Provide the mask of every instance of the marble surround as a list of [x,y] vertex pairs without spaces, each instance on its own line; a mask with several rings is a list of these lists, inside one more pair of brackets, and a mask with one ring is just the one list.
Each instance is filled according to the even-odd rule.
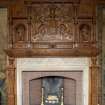
[[81,57],[83,58],[17,58],[16,62],[17,66],[16,68],[17,68],[16,72],[17,76],[16,75],[17,79],[17,105],[22,105],[22,72],[25,71],[43,71],[41,72],[46,71],[60,71],[58,72],[63,71],[63,72],[66,71],[83,71],[83,98],[82,96],[83,101],[83,105],[88,105],[89,88],[89,73],[90,59],[85,57]]

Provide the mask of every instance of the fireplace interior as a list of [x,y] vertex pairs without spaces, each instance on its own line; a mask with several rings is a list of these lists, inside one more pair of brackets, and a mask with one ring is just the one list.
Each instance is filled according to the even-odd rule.
[[61,77],[56,77],[52,76],[54,77],[44,77],[42,80],[42,88],[41,86],[42,90],[42,99],[41,102],[42,100],[41,105],[61,105],[62,104],[63,105],[63,78]]

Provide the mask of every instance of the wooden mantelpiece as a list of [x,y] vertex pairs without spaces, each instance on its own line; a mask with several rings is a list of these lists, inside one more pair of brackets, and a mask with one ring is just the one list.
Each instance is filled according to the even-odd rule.
[[93,48],[88,47],[86,48],[82,49],[84,48],[81,48],[77,49],[79,48],[69,49],[30,49],[32,48],[26,49],[11,49],[5,50],[8,55],[8,56],[13,57],[17,57],[15,58],[22,57],[30,57],[43,56],[47,56],[45,57],[49,56],[53,57],[51,56],[55,57],[54,56],[62,57],[60,56],[64,57],[62,56],[71,57],[89,57],[96,56],[100,53],[99,52],[96,48],[93,47]]
[[[8,105],[16,105],[16,96],[17,94],[15,89],[16,89],[16,79],[15,71],[16,73],[15,59],[17,58],[32,57],[48,57],[46,56],[52,57],[56,57],[54,56],[61,57],[86,57],[95,58],[95,60],[91,59],[92,62],[90,66],[90,84],[89,91],[90,89],[89,98],[89,105],[96,105],[100,104],[101,105],[98,101],[98,85],[97,83],[99,68],[96,63],[97,59],[96,61],[97,56],[100,52],[97,46],[98,46],[98,42],[96,34],[96,2],[95,2],[91,0],[64,0],[64,2],[61,2],[61,0],[54,0],[54,2],[51,2],[51,0],[40,0],[40,3],[35,0],[15,0],[13,1],[9,0],[7,4],[6,0],[5,1],[8,6],[8,11],[9,11],[8,15],[9,31],[9,37],[8,35],[9,40],[8,47],[5,51],[9,57],[8,62],[9,62],[7,68],[7,76],[8,98]],[[4,5],[4,1],[2,4]]]

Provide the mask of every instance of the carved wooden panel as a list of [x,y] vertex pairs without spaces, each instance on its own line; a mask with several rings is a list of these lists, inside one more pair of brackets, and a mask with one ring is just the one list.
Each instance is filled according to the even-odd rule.
[[12,30],[14,31],[11,32],[12,36],[11,38],[13,39],[11,39],[13,44],[13,48],[22,48],[27,47],[26,44],[27,41],[28,43],[28,29],[27,20],[23,19],[14,19],[13,22]]
[[[52,49],[56,52],[62,50],[62,54],[64,54],[64,49],[69,50],[68,55],[71,51],[72,56],[76,51],[76,54],[78,50],[78,54],[75,55],[81,55],[81,54],[89,56],[91,56],[91,54],[96,53],[94,54],[95,56],[98,52],[96,46],[96,40],[95,31],[96,27],[93,21],[94,19],[93,14],[89,15],[88,16],[88,12],[84,12],[87,14],[87,18],[86,16],[80,17],[83,15],[79,15],[81,5],[79,1],[72,1],[72,0],[68,2],[66,1],[62,2],[58,2],[59,0],[55,2],[41,1],[38,2],[34,1],[25,0],[24,2],[16,4],[13,4],[10,10],[9,9],[10,17],[9,15],[10,34],[9,39],[10,37],[10,43],[9,47],[12,48],[19,49],[24,49],[21,53],[25,52],[25,55],[35,55],[33,54],[40,51],[36,51],[44,49],[44,53],[45,51],[51,53],[52,53],[51,49]],[[13,50],[8,53],[12,56],[13,54],[17,55],[16,54]],[[91,49],[87,53],[86,49]],[[29,50],[30,47],[31,51],[27,51],[25,50]],[[91,50],[92,49],[94,49],[94,52]],[[41,55],[45,55],[47,54],[43,54]],[[38,50],[33,50],[36,49]]]
[[[94,13],[94,6],[95,0],[94,1],[88,0],[86,0],[84,3],[84,0],[81,0],[81,6],[79,6],[79,10],[78,15],[80,17],[92,17]],[[87,2],[87,3],[86,4],[86,2]],[[94,3],[93,4],[93,2],[94,2]]]
[[73,6],[70,4],[47,4],[39,5],[40,4],[33,6],[31,9],[31,31],[32,35],[31,38],[32,42],[58,42],[67,41],[65,42],[69,41],[69,42],[73,41],[74,34],[73,19],[74,15]]
[[[19,9],[15,7],[17,12],[15,12],[17,13],[13,12],[13,38],[12,36],[13,43],[30,41],[31,43],[30,47],[31,46],[34,48],[72,48],[76,45],[73,45],[74,42],[86,42],[95,41],[93,37],[94,37],[93,33],[93,29],[92,18],[86,19],[77,19],[76,15],[77,15],[77,6],[71,3],[65,4],[55,3],[51,3],[38,4],[40,3],[29,6],[27,6],[27,18],[25,19],[21,18],[23,16],[19,16],[20,18],[20,19],[15,18],[15,16],[17,16],[16,13],[18,14]],[[20,13],[24,15],[23,10]],[[74,23],[78,23],[77,25]],[[77,27],[77,31],[76,29]]]
[[11,13],[12,17],[17,18],[26,18],[27,16],[27,10],[25,6],[21,3],[15,3],[12,7],[11,5],[11,9],[12,15]]
[[[72,47],[72,43],[71,45],[67,45],[67,41],[68,42],[74,42],[74,28],[75,30],[74,23],[74,16],[75,10],[74,12],[73,5],[71,4],[35,4],[35,5],[31,7],[31,11],[30,15],[31,19],[31,42],[34,43],[34,47],[39,48],[70,48]],[[66,42],[65,44],[59,43],[60,42]]]
[[94,20],[92,18],[86,19],[85,18],[81,19],[79,17],[78,22],[78,26],[77,24],[78,29],[77,33],[78,31],[78,38],[79,46],[81,47],[94,46],[96,45],[96,35],[95,31],[96,31],[94,27],[96,27],[94,23]]

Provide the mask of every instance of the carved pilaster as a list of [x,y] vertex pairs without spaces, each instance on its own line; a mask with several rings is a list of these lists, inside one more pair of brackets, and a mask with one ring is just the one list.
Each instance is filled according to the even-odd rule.
[[92,96],[88,98],[90,98],[90,102],[89,105],[99,105],[98,98],[99,85],[98,87],[99,84],[98,81],[99,83],[99,66],[97,64],[97,58],[96,57],[92,57],[91,60],[90,73],[90,79],[91,77],[90,81],[91,79],[90,84],[90,96]]
[[9,58],[8,60],[7,73],[6,71],[7,83],[7,89],[8,101],[8,105],[15,105],[15,87],[16,89],[15,84],[15,62],[14,58]]

